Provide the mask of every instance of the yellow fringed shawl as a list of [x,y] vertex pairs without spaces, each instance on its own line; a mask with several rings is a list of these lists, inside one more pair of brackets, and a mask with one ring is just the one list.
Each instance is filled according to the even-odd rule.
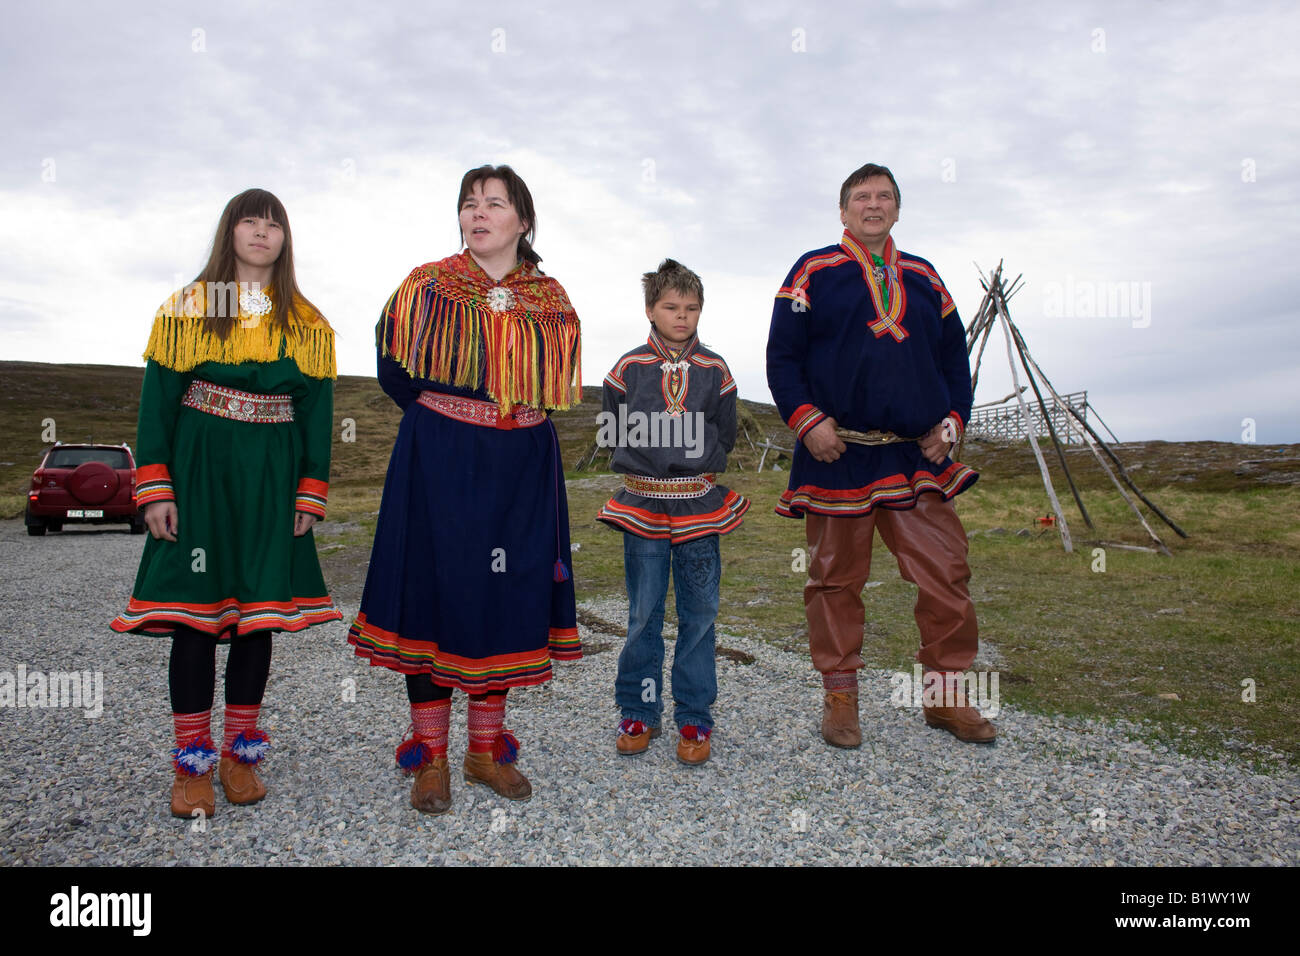
[[[484,391],[508,413],[516,404],[565,410],[581,402],[580,323],[561,285],[525,262],[497,284],[465,253],[416,268],[388,300],[376,332],[384,355],[397,361],[414,377]],[[506,289],[514,299],[513,306],[498,312],[488,307],[488,292],[498,285]]]
[[299,299],[288,336],[275,329],[266,317],[254,327],[246,328],[237,323],[226,340],[210,334],[203,328],[204,298],[200,285],[192,285],[170,297],[157,312],[149,342],[143,357],[175,371],[186,372],[206,362],[233,364],[248,362],[273,362],[285,357],[291,358],[305,376],[320,379],[337,377],[334,332],[324,318]]

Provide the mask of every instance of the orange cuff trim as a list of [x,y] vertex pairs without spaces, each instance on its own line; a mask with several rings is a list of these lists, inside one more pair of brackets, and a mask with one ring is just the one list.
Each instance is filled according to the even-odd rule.
[[295,502],[295,510],[314,515],[319,518],[324,519],[328,493],[328,482],[307,478],[301,478],[299,482]]
[[788,420],[787,424],[796,434],[798,438],[802,439],[806,433],[828,417],[813,405],[805,404],[798,407]]
[[163,463],[136,467],[136,475],[135,496],[137,507],[141,509],[155,502],[176,500],[168,466]]
[[138,466],[136,470],[137,483],[142,483],[161,480],[170,482],[171,478],[169,468],[166,464],[154,464],[148,465]]

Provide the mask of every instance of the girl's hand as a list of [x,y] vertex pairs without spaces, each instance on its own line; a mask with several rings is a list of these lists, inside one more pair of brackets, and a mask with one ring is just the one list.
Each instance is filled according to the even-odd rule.
[[154,539],[177,542],[176,534],[179,528],[177,507],[174,501],[162,501],[149,504],[145,510],[145,523]]
[[294,536],[297,537],[306,534],[318,520],[315,515],[299,511],[300,512],[296,512],[294,527]]

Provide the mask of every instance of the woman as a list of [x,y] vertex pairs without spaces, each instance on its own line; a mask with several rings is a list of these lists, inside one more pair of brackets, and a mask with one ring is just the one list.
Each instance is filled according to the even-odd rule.
[[552,659],[580,658],[569,557],[568,512],[556,433],[545,412],[580,402],[579,322],[561,285],[541,272],[531,242],[536,222],[531,195],[521,178],[507,165],[470,170],[462,179],[458,207],[464,252],[415,269],[387,302],[377,327],[378,375],[382,387],[405,412],[391,458],[361,608],[348,636],[358,655],[405,674],[411,713],[410,738],[397,749],[398,766],[415,775],[410,803],[424,813],[443,813],[451,807],[447,741],[453,687],[469,693],[469,743],[462,771],[467,782],[483,784],[509,799],[528,799],[532,787],[514,765],[519,742],[503,727],[507,689],[549,681]]
[[[324,513],[328,485],[335,363],[333,330],[296,286],[289,222],[281,202],[268,191],[253,188],[231,199],[222,214],[208,262],[196,280],[159,308],[145,355],[147,362],[139,410],[136,495],[150,532],[128,608],[110,624],[115,631],[172,636],[169,680],[175,735],[172,814],[214,813],[213,765],[231,804],[255,803],[267,794],[254,769],[268,750],[268,737],[256,726],[269,670],[273,630],[293,631],[340,618],[324,586],[310,528]],[[223,746],[218,754],[210,732],[217,642],[231,643],[226,672]]]

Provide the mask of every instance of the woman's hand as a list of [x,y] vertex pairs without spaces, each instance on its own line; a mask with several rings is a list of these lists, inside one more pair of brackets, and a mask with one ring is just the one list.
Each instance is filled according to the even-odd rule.
[[144,514],[145,522],[153,538],[175,542],[179,526],[178,519],[178,511],[174,501],[160,501],[147,505]]
[[317,516],[300,511],[296,513],[294,527],[294,536],[297,537],[305,535],[317,521]]

